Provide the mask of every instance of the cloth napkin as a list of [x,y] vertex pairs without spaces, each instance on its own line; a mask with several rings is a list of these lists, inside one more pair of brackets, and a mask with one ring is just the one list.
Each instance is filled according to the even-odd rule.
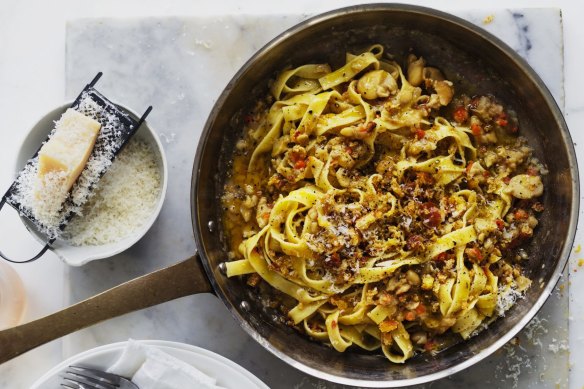
[[225,389],[216,385],[216,379],[207,375],[191,365],[164,352],[153,346],[146,345],[134,340],[130,339],[118,360],[107,370],[109,372],[130,378],[141,389],[179,389],[192,388],[215,389]]

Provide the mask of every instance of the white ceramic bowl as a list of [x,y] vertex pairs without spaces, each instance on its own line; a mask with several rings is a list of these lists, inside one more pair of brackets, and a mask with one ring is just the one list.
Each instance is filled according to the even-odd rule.
[[[148,121],[145,121],[133,137],[144,141],[155,151],[161,179],[160,191],[158,201],[149,218],[140,228],[118,241],[113,243],[91,246],[73,246],[63,240],[57,239],[51,246],[51,250],[68,265],[79,266],[93,260],[110,257],[127,249],[143,237],[153,224],[161,210],[164,200],[167,187],[167,164],[164,150],[159,138],[155,132],[149,125]],[[68,102],[54,109],[39,119],[26,136],[19,150],[14,171],[18,174],[29,160],[35,153],[54,127],[54,121],[58,120],[67,108],[71,106],[72,102]],[[22,217],[23,222],[34,237],[41,243],[45,244],[45,237],[37,232],[28,219]],[[117,104],[122,108],[134,115],[137,120],[140,116],[125,106]]]

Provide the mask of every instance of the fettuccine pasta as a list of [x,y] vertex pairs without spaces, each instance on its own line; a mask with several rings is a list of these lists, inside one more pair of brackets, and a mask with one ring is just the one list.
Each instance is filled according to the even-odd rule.
[[336,70],[325,64],[309,64],[283,71],[270,85],[271,96],[245,117],[245,132],[237,144],[231,175],[224,192],[225,226],[229,241],[231,261],[226,264],[228,277],[244,276],[250,287],[272,289],[282,296],[280,305],[293,327],[341,352],[357,347],[370,351],[379,350],[392,362],[401,364],[418,352],[435,352],[447,345],[442,334],[454,334],[466,340],[510,307],[513,299],[528,287],[531,281],[522,274],[522,265],[529,257],[520,245],[532,235],[543,206],[537,199],[542,195],[544,167],[533,157],[525,140],[517,136],[518,122],[512,111],[504,109],[492,96],[454,96],[454,86],[438,69],[426,66],[425,59],[409,55],[403,67],[385,55],[382,45],[374,45],[359,55],[346,55],[346,64]]

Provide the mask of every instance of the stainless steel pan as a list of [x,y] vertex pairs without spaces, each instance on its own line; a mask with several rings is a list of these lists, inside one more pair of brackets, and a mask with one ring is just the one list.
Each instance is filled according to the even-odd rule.
[[[0,363],[46,342],[109,318],[194,293],[213,292],[225,303],[241,326],[259,343],[279,358],[308,374],[339,383],[372,387],[392,387],[416,384],[448,376],[485,358],[508,341],[529,322],[546,300],[560,276],[569,256],[576,228],[579,202],[579,185],[575,153],[567,127],[559,109],[541,80],[521,58],[498,39],[465,21],[434,10],[406,5],[374,4],[341,9],[312,18],[281,34],[252,57],[228,84],[212,110],[199,143],[193,169],[191,194],[193,230],[199,254],[176,265],[131,281],[50,316],[0,333]],[[531,257],[528,270],[530,278],[535,281],[524,299],[519,301],[506,315],[489,326],[487,330],[434,356],[426,355],[417,356],[403,365],[393,365],[381,356],[356,351],[339,353],[324,345],[313,341],[282,324],[278,314],[265,307],[243,282],[225,277],[220,268],[226,258],[221,227],[220,195],[235,139],[241,132],[241,117],[252,104],[267,93],[267,81],[287,66],[322,61],[337,65],[342,63],[345,51],[355,51],[374,43],[382,43],[390,53],[404,56],[410,49],[444,71],[448,79],[454,80],[458,92],[464,91],[469,94],[491,93],[516,110],[521,124],[521,132],[527,137],[537,156],[548,166],[550,174],[545,177],[544,215],[534,237],[527,249]]]

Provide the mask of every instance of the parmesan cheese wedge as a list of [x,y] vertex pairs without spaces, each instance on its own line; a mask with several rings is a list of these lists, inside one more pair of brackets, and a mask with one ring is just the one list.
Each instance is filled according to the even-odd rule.
[[51,173],[59,173],[59,175],[64,176],[64,180],[63,184],[65,193],[69,191],[83,170],[92,151],[101,126],[99,122],[69,108],[55,124],[55,130],[52,136],[42,147],[39,152],[38,175],[40,180]]
[[48,141],[42,146],[38,153],[37,178],[34,185],[32,208],[35,217],[42,225],[54,227],[59,226],[61,219],[60,212],[70,190],[83,170],[92,152],[101,127],[100,123],[72,109],[68,109],[55,124],[55,129]]

